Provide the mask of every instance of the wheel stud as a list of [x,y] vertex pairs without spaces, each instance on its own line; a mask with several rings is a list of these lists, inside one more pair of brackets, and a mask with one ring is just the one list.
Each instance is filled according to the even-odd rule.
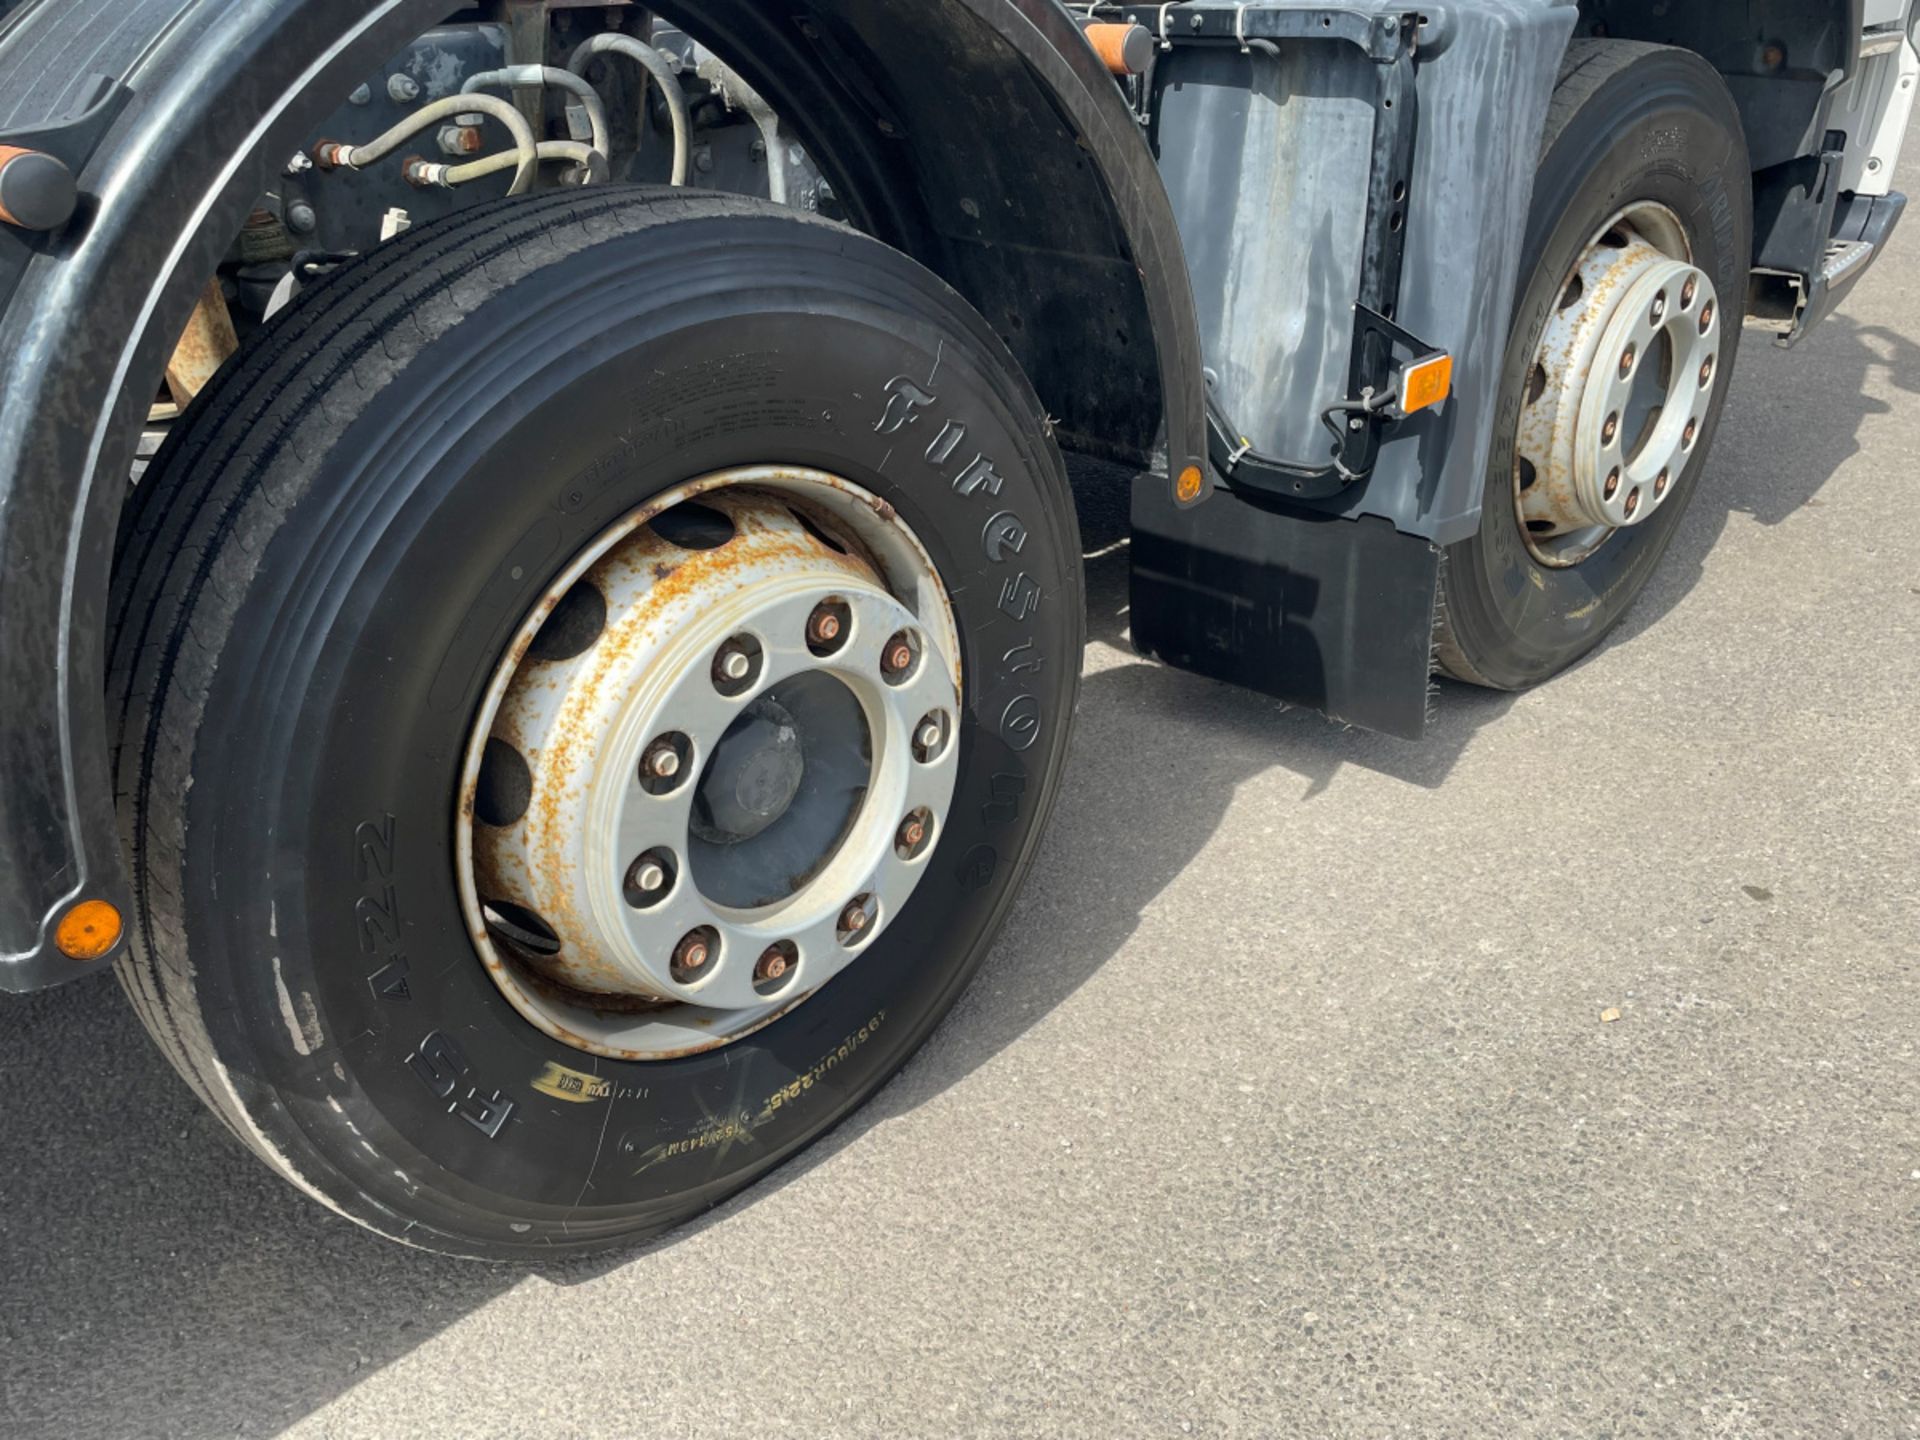
[[644,750],[639,765],[639,781],[642,789],[655,796],[668,794],[678,786],[684,777],[692,752],[690,740],[683,733],[670,731],[655,737]]
[[1663,468],[1656,477],[1654,484],[1654,492],[1657,498],[1662,496],[1669,483],[1669,469]]
[[724,695],[731,697],[743,694],[750,688],[759,672],[762,654],[760,643],[752,635],[737,635],[724,643],[715,655],[711,670],[714,686]]
[[1619,416],[1617,412],[1609,415],[1603,425],[1602,438],[1603,445],[1611,445],[1617,435],[1619,426]]
[[848,633],[852,617],[850,608],[843,600],[829,599],[817,604],[809,616],[806,626],[806,641],[809,649],[814,655],[823,657],[840,648]]
[[721,653],[716,665],[717,672],[723,679],[737,681],[745,678],[751,667],[751,662],[748,656],[737,650],[728,650]]
[[1694,419],[1690,419],[1683,433],[1682,440],[1683,448],[1691,448],[1697,435],[1698,421]]
[[1619,363],[1619,373],[1623,378],[1632,373],[1637,355],[1637,348],[1634,344],[1629,343],[1623,353]]
[[890,637],[883,648],[881,662],[883,678],[896,684],[905,679],[913,666],[915,654],[909,633],[903,630]]
[[648,752],[644,762],[645,771],[650,776],[661,779],[669,779],[678,773],[680,766],[680,759],[676,750],[669,744],[658,744]]
[[655,861],[644,858],[636,862],[629,874],[635,888],[644,894],[656,892],[666,883],[666,873],[664,867]]
[[930,761],[939,753],[945,742],[945,726],[941,715],[936,712],[926,715],[915,727],[912,739],[912,746],[915,759],[923,763]]
[[1650,314],[1650,323],[1657,325],[1661,323],[1667,310],[1667,294],[1663,291],[1656,294],[1652,304]]
[[1708,301],[1703,307],[1699,319],[1699,330],[1703,335],[1710,329],[1713,322],[1715,308],[1712,301]]
[[687,933],[676,945],[671,962],[671,973],[675,979],[684,983],[695,977],[713,960],[717,937],[710,927],[703,926]]
[[1604,498],[1611,499],[1615,495],[1619,487],[1621,476],[1621,470],[1616,466],[1607,476],[1604,485]]
[[756,963],[753,979],[757,988],[765,989],[776,988],[792,969],[797,959],[797,954],[791,942],[781,941],[769,946],[762,954]]
[[839,918],[838,927],[839,938],[843,944],[851,945],[866,932],[872,918],[871,907],[872,895],[863,894],[851,901],[843,910]]
[[1702,363],[1699,370],[1699,386],[1704,389],[1711,381],[1714,367],[1713,356],[1709,356]]
[[1641,491],[1637,488],[1628,493],[1624,508],[1626,516],[1631,517],[1637,509]]
[[1697,278],[1689,277],[1684,283],[1681,295],[1681,304],[1683,309],[1690,307],[1694,300],[1697,290]]
[[929,837],[931,826],[931,814],[924,808],[914,810],[905,817],[896,834],[895,841],[896,853],[903,859],[911,859],[920,852]]

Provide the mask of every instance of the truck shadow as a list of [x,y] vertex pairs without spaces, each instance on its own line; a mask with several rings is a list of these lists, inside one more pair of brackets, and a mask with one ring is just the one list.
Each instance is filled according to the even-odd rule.
[[[1730,394],[1708,462],[1698,478],[1699,488],[1663,562],[1604,649],[1630,644],[1689,595],[1732,516],[1745,516],[1764,526],[1777,526],[1807,507],[1824,504],[1822,493],[1842,466],[1860,451],[1859,429],[1870,418],[1891,413],[1895,405],[1871,392],[1870,386],[1892,387],[1904,397],[1920,395],[1920,344],[1888,328],[1840,312],[1827,318],[1792,352],[1780,351],[1760,332],[1745,335]],[[1860,476],[1861,483],[1885,483],[1878,477]]]

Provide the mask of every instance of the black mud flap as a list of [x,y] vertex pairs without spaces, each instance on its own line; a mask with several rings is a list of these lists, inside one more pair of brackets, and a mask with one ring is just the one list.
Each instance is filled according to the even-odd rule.
[[1204,504],[1181,510],[1173,503],[1164,478],[1138,477],[1132,492],[1131,634],[1138,651],[1172,665],[1322,711],[1334,719],[1411,740],[1421,737],[1426,721],[1440,550],[1427,539],[1400,533],[1384,518],[1351,519],[1281,508],[1221,488]]

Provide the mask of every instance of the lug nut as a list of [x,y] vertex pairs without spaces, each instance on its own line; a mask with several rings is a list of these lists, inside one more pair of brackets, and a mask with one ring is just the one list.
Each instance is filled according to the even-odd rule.
[[1621,477],[1621,470],[1616,466],[1607,476],[1604,485],[1604,497],[1610,499],[1614,496],[1618,489]]
[[1711,381],[1714,367],[1713,356],[1709,356],[1702,364],[1699,371],[1699,386],[1704,389]]
[[682,938],[673,952],[672,967],[675,972],[695,973],[704,968],[712,957],[712,938],[704,928],[690,932]]
[[648,753],[646,764],[647,771],[650,775],[664,779],[673,777],[680,769],[680,760],[676,751],[670,746],[662,746]]
[[883,676],[890,680],[897,680],[905,676],[912,666],[914,659],[913,647],[907,632],[901,631],[890,637],[882,651],[881,664]]
[[1713,322],[1715,308],[1713,302],[1709,301],[1702,308],[1699,321],[1699,329],[1703,335],[1710,329]]
[[1667,294],[1663,291],[1656,295],[1652,303],[1650,315],[1650,323],[1657,325],[1662,321],[1667,309]]
[[920,847],[927,835],[927,826],[923,818],[916,814],[908,817],[901,826],[896,837],[896,848],[905,855],[910,855]]
[[1603,445],[1611,445],[1618,431],[1619,421],[1619,416],[1616,412],[1609,415],[1604,423],[1602,435]]
[[791,968],[793,960],[782,942],[769,947],[760,957],[755,968],[754,977],[756,984],[768,984],[781,980]]
[[1664,468],[1658,474],[1654,483],[1654,492],[1657,497],[1662,496],[1669,482],[1669,470]]
[[644,892],[658,891],[665,882],[666,873],[663,867],[656,861],[643,861],[638,864],[631,874],[637,888]]
[[745,678],[750,669],[751,662],[744,653],[737,651],[730,651],[722,654],[718,664],[718,669],[724,678],[736,681]]
[[1625,503],[1624,512],[1626,516],[1631,517],[1637,509],[1641,491],[1637,488],[1630,492]]
[[829,643],[838,638],[841,631],[841,623],[838,617],[829,612],[816,611],[808,625],[808,638],[816,643]]
[[1698,424],[1698,420],[1690,420],[1684,430],[1682,440],[1683,448],[1691,448],[1696,437]]
[[1689,277],[1684,283],[1681,295],[1681,302],[1683,309],[1691,306],[1697,291],[1697,278]]
[[840,929],[848,935],[856,935],[865,929],[869,920],[865,897],[860,897],[849,903],[840,916]]
[[1629,343],[1622,355],[1619,364],[1619,374],[1623,377],[1630,375],[1633,369],[1637,353],[1637,347],[1633,344]]

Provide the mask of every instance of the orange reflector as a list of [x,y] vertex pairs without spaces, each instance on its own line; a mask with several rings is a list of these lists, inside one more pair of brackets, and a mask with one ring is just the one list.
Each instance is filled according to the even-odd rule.
[[1182,470],[1178,477],[1175,489],[1176,499],[1182,503],[1189,503],[1198,498],[1201,492],[1203,480],[1201,469],[1191,465]]
[[110,903],[95,899],[80,902],[65,914],[57,924],[54,937],[57,949],[69,959],[89,961],[100,958],[113,948],[123,933],[121,913]]
[[1400,410],[1409,415],[1441,403],[1450,393],[1453,358],[1448,354],[1440,354],[1414,363],[1403,370],[1401,379]]

